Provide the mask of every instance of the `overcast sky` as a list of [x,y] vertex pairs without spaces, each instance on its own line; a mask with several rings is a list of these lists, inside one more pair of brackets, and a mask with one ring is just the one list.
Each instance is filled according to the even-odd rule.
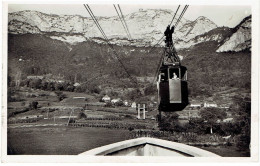
[[[225,5],[219,6],[221,5],[201,6],[203,5],[198,6],[190,5],[184,16],[185,19],[194,20],[200,16],[204,16],[208,18],[214,22],[219,26],[224,26],[233,27],[237,25],[243,18],[251,14],[251,6],[233,6],[235,5],[229,6]],[[90,17],[83,5],[79,4],[40,4],[42,5],[37,4],[31,5],[33,4],[8,4],[8,12],[13,12],[25,10],[34,10],[50,14],[60,14],[73,15],[75,14],[87,17]],[[140,8],[145,9],[169,9],[176,12],[177,6],[173,5],[153,5],[145,4],[145,5],[121,4],[120,6],[124,15],[127,14],[138,11]],[[117,14],[112,4],[101,5],[93,4],[89,4],[95,16],[113,16]],[[180,14],[184,6],[183,4],[179,11]]]

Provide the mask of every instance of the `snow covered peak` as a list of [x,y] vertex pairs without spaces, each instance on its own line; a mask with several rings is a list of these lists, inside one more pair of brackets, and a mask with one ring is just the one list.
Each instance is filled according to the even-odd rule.
[[204,16],[199,16],[196,20],[196,21],[203,20],[207,20],[209,19]]
[[205,33],[208,32],[213,29],[217,28],[217,25],[213,22],[207,18],[203,16],[199,16],[195,21],[189,21],[182,25],[180,29],[179,30],[178,36],[180,36],[184,41],[188,41],[193,38],[197,36]]
[[212,21],[206,17],[205,16],[201,16],[197,18],[194,22],[198,24],[199,23],[207,24],[217,27],[217,25]]
[[[73,38],[72,43],[76,43],[76,36],[80,36],[79,42],[82,42],[84,38],[88,39],[95,38],[103,38],[102,34],[98,30],[92,19],[76,15],[57,15],[47,14],[36,11],[25,11],[10,13],[8,18],[9,20],[9,33],[51,33],[66,33],[65,38],[68,38],[67,43]],[[162,36],[167,26],[171,21],[175,12],[171,10],[159,9],[149,9],[145,10],[141,10],[124,16],[133,40],[128,42],[127,35],[118,17],[117,16],[107,17],[96,17],[100,25],[109,39],[116,44],[118,43],[122,43],[122,40],[126,40],[124,43],[128,43],[131,45],[137,45],[142,46],[155,45]],[[176,28],[174,35],[174,40],[182,40],[186,41],[197,36],[205,33],[218,26],[205,17],[200,17],[194,21],[187,20],[183,17]],[[176,15],[172,25],[176,23],[180,15]],[[62,39],[56,36],[55,39]],[[19,23],[13,21],[11,20],[17,20]],[[76,35],[73,37],[70,35]]]

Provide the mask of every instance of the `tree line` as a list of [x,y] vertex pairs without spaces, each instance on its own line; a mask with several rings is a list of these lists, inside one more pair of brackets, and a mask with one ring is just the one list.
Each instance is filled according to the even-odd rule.
[[233,103],[228,110],[231,114],[233,119],[228,122],[223,122],[223,119],[227,118],[227,111],[223,109],[219,108],[203,108],[199,113],[200,118],[191,118],[187,124],[181,125],[178,119],[179,115],[176,113],[171,114],[173,115],[163,117],[161,122],[159,122],[159,126],[160,130],[164,131],[179,132],[193,132],[199,134],[215,134],[223,136],[237,136],[237,140],[236,145],[239,149],[249,149],[250,142],[251,138],[251,99],[248,97],[241,97],[241,95],[238,95],[233,98]]

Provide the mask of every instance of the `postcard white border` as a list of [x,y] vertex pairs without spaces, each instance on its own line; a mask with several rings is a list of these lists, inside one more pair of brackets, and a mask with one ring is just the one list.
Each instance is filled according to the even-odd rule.
[[[5,163],[56,163],[82,163],[86,162],[91,163],[111,163],[115,162],[124,163],[172,163],[179,164],[184,162],[195,165],[200,163],[206,164],[209,162],[214,165],[213,161],[219,164],[229,164],[232,162],[238,165],[245,163],[257,164],[259,161],[259,114],[258,112],[259,108],[259,59],[258,57],[260,52],[259,49],[259,0],[181,0],[172,1],[168,0],[159,0],[161,1],[152,0],[146,1],[142,0],[125,0],[127,1],[119,0],[100,0],[92,1],[94,0],[78,1],[64,1],[58,0],[52,1],[48,0],[42,1],[15,1],[3,1],[2,24],[2,45],[1,72],[2,76],[1,91],[1,138],[1,161]],[[12,155],[7,156],[7,100],[6,98],[7,90],[7,18],[8,4],[83,4],[81,3],[102,4],[106,3],[135,4],[170,4],[174,5],[179,4],[202,5],[250,5],[252,10],[252,78],[251,82],[252,100],[252,116],[251,129],[252,133],[251,140],[252,140],[251,147],[251,157],[234,157],[212,158],[191,158],[169,157],[123,157],[125,156],[117,157],[104,157],[96,156],[90,157],[59,155]]]

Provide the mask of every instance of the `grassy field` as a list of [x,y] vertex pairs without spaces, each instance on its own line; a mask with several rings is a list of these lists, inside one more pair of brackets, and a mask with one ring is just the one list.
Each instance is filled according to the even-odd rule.
[[[28,127],[8,128],[8,155],[76,155],[83,152],[94,148],[124,140],[131,139],[131,132],[127,130],[117,129],[95,128],[86,127],[80,128],[66,127],[62,126],[58,127],[48,127]],[[201,148],[217,154],[224,157],[249,157],[250,155],[248,151],[241,152],[236,150],[235,146],[214,146],[204,147],[198,146],[198,148]]]
[[[8,154],[13,155],[75,155],[94,148],[112,143],[132,138],[132,133],[128,130],[139,129],[143,129],[158,130],[158,123],[151,118],[156,117],[157,111],[154,109],[149,109],[146,113],[146,120],[140,120],[136,119],[137,112],[135,109],[128,107],[105,107],[93,96],[82,93],[68,92],[64,92],[67,98],[61,101],[58,100],[54,92],[27,89],[17,91],[17,92],[22,100],[18,102],[8,102],[8,113],[17,112],[17,113],[8,118]],[[218,147],[199,147],[204,149],[226,157],[244,157],[249,156],[249,152],[242,152],[236,151],[235,146],[230,147],[220,146]],[[180,123],[187,123],[188,116],[197,116],[199,109],[191,110],[187,107],[185,110],[177,112],[181,118]],[[68,117],[72,116],[76,123],[82,123],[93,127],[82,127],[78,128],[70,126],[65,126],[69,121]],[[30,109],[25,112],[21,112],[33,101],[38,101],[40,108],[34,109]],[[88,117],[83,121],[78,121],[78,116],[82,112]],[[86,99],[76,99],[73,97],[85,97]],[[30,119],[35,119],[36,116],[36,121],[30,121]],[[105,127],[113,127],[111,128],[103,128]]]
[[76,155],[83,152],[91,149],[97,147],[120,141],[126,140],[128,138],[129,130],[113,130],[102,128],[81,128],[59,127],[26,127],[24,128],[18,128],[8,129],[8,154],[19,155],[27,155],[31,154],[36,155]]

